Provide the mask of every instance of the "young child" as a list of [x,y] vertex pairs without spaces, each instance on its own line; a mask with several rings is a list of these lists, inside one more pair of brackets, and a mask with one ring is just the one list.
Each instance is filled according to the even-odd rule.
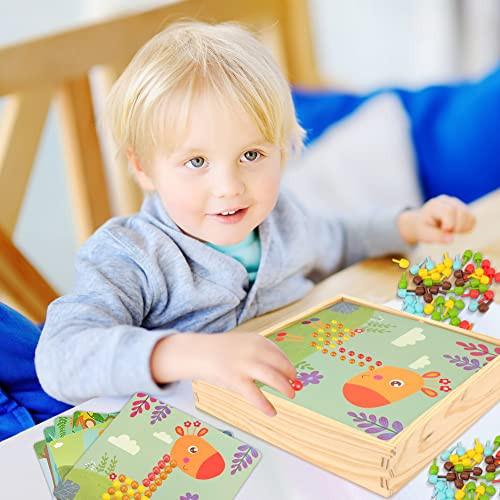
[[139,390],[166,395],[174,382],[183,379],[201,379],[237,392],[269,416],[276,412],[253,381],[260,381],[291,398],[295,397],[289,381],[297,376],[293,365],[275,344],[257,334],[216,335],[250,319],[302,298],[313,286],[310,276],[324,277],[361,259],[391,252],[405,252],[418,241],[448,242],[454,232],[469,231],[475,220],[462,202],[445,196],[433,199],[420,208],[399,213],[374,207],[370,220],[340,221],[332,214],[312,215],[289,194],[280,190],[280,181],[287,156],[301,151],[303,131],[296,121],[290,90],[272,57],[250,33],[232,24],[211,25],[191,22],[175,24],[158,34],[140,50],[111,90],[105,111],[119,150],[126,151],[138,183],[147,194],[139,214],[111,219],[90,238],[77,254],[75,290],[51,303],[34,362],[43,388],[60,401],[78,403],[96,396],[127,395]]

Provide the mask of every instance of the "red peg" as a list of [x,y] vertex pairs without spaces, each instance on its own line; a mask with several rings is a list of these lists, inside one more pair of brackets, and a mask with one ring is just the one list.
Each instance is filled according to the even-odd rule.
[[289,382],[291,382],[292,389],[294,389],[294,391],[300,391],[303,387],[303,385],[301,381],[296,379]]
[[489,268],[490,268],[491,264],[490,260],[486,259],[484,259],[481,264],[481,268],[482,266],[483,270],[485,270]]
[[495,294],[493,290],[488,290],[484,293],[483,298],[489,301],[494,299]]
[[469,330],[471,328],[471,324],[466,320],[462,320],[459,325],[460,327],[461,328]]
[[490,278],[490,279],[494,279],[495,274],[496,272],[495,268],[490,267],[484,270],[484,274]]
[[474,273],[475,269],[474,265],[470,263],[465,267],[465,272],[470,274]]
[[469,295],[472,299],[476,299],[478,298],[480,294],[479,290],[475,289],[471,289]]
[[494,275],[494,279],[496,283],[500,283],[500,272],[498,272]]

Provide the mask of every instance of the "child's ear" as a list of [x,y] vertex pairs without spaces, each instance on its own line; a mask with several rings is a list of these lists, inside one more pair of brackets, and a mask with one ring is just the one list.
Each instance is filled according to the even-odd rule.
[[129,148],[127,150],[127,158],[129,162],[132,167],[134,176],[142,190],[147,191],[154,191],[155,189],[154,185],[151,179],[145,170],[140,160],[134,152]]

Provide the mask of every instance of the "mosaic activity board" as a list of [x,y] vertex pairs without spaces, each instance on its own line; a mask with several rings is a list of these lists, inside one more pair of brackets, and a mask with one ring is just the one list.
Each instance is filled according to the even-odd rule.
[[115,500],[145,500],[152,498],[175,500],[232,500],[260,460],[260,452],[251,446],[235,438],[227,431],[218,430],[167,404],[145,393],[136,393],[118,414],[104,415],[94,414],[94,425],[70,430],[61,419],[76,421],[70,417],[59,417],[45,434],[45,440],[35,444],[35,451],[54,496],[59,500]]
[[271,418],[261,415],[237,395],[202,382],[193,383],[198,407],[327,469],[385,496],[395,492],[433,457],[499,400],[500,342],[492,338],[348,297],[339,297],[296,318],[261,332],[282,349],[297,369],[297,380],[292,384],[297,392],[293,401],[267,386],[261,387],[278,411],[278,416]]

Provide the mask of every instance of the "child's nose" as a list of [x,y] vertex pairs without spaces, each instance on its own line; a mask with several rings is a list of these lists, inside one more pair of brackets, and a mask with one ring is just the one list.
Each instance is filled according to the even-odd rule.
[[223,167],[214,175],[213,184],[213,192],[216,197],[233,198],[242,194],[245,190],[245,184],[237,168],[227,168]]

